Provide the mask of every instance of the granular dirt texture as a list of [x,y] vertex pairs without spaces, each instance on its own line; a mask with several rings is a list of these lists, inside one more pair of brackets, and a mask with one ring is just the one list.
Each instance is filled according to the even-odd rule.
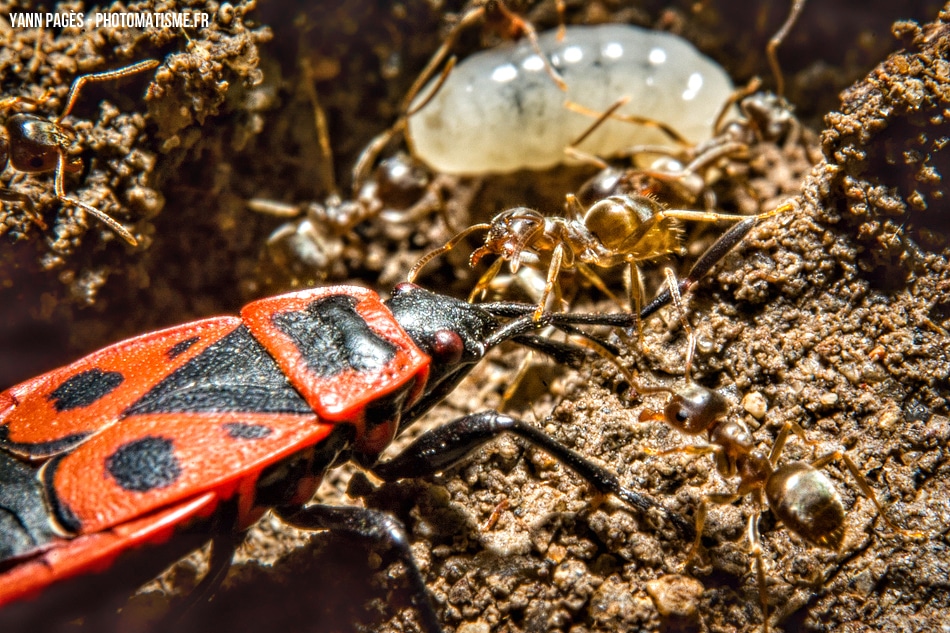
[[[159,68],[118,80],[87,84],[65,122],[76,132],[68,156],[84,160],[84,171],[65,177],[65,191],[123,223],[140,242],[133,248],[98,221],[55,199],[52,173],[24,174],[8,168],[0,176],[2,186],[28,196],[50,229],[42,230],[15,204],[3,204],[0,232],[5,243],[0,253],[0,318],[6,355],[0,374],[4,384],[13,380],[18,367],[31,374],[55,366],[63,352],[73,355],[162,323],[172,323],[196,314],[185,298],[189,289],[166,288],[163,268],[173,272],[177,262],[221,230],[208,230],[217,213],[210,207],[196,214],[200,222],[179,212],[212,180],[191,166],[208,162],[207,149],[225,141],[234,145],[260,124],[255,109],[267,101],[246,96],[262,83],[257,46],[271,38],[268,29],[242,19],[254,4],[191,3],[212,15],[211,25],[190,36],[181,29],[93,28],[92,8],[80,2],[56,4],[59,13],[86,12],[86,28],[13,28],[9,15],[38,10],[32,3],[3,2],[0,6],[3,46],[0,52],[0,85],[5,96],[49,97],[34,111],[38,116],[58,117],[74,78],[123,67],[149,58],[163,62]],[[241,244],[227,239],[205,253],[230,252],[218,266],[230,268]],[[140,13],[169,10],[169,2],[143,2],[123,5],[120,10]],[[196,284],[205,279],[197,267],[188,273]],[[225,116],[233,120],[225,130],[213,124]],[[171,231],[154,223],[173,218]]]
[[[932,631],[945,625],[950,577],[947,444],[950,310],[946,205],[949,10],[930,2],[809,4],[780,52],[802,135],[757,144],[709,184],[719,209],[750,214],[792,199],[795,209],[765,220],[685,298],[699,344],[691,379],[726,395],[730,416],[741,418],[767,451],[786,422],[796,422],[816,446],[791,437],[780,461],[807,460],[845,448],[895,523],[920,537],[893,532],[840,461],[824,467],[844,501],[847,531],[840,552],[808,547],[765,509],[759,522],[771,631]],[[5,96],[18,81],[64,94],[72,77],[155,56],[164,62],[153,77],[128,78],[134,95],[103,120],[129,117],[106,148],[83,134],[88,174],[66,187],[135,229],[144,247],[131,250],[93,220],[67,244],[48,237],[13,208],[2,259],[7,296],[23,298],[27,318],[7,311],[2,318],[34,333],[53,323],[62,340],[43,360],[54,365],[122,335],[238,308],[246,299],[302,285],[352,280],[383,290],[400,279],[418,256],[470,223],[485,221],[500,209],[526,204],[554,214],[594,170],[562,168],[546,173],[468,179],[422,176],[432,199],[407,223],[402,202],[344,229],[312,233],[325,219],[353,212],[348,172],[362,149],[395,118],[408,87],[465,4],[418,2],[388,5],[359,1],[290,8],[284,3],[203,5],[216,16],[211,30],[138,37],[119,30],[91,50],[110,50],[59,77],[46,59],[29,75],[1,74]],[[382,485],[343,468],[330,472],[317,501],[366,504],[402,518],[446,632],[762,631],[760,596],[746,534],[752,501],[711,504],[697,555],[686,564],[690,544],[656,517],[633,512],[615,499],[599,497],[546,454],[504,437],[437,478]],[[507,404],[500,399],[524,355],[510,349],[486,362],[419,426],[434,425],[468,412],[503,406],[619,474],[623,483],[692,520],[706,494],[735,491],[735,480],[720,477],[709,454],[662,453],[691,441],[643,413],[662,409],[668,395],[635,390],[610,362],[573,372],[534,357],[528,377]],[[418,631],[403,574],[387,552],[335,535],[297,533],[268,516],[254,527],[214,601],[192,608],[174,631]],[[724,65],[738,84],[768,72],[761,50],[788,10],[773,3],[661,7],[659,2],[566,1],[568,23],[622,21],[678,31]],[[676,311],[668,308],[645,323],[643,344],[624,338],[622,362],[642,386],[683,386],[686,339]],[[134,596],[121,615],[120,630],[165,630],[151,623],[195,587],[207,564],[197,553]],[[469,270],[463,247],[428,267],[420,283],[464,298],[483,270]],[[30,192],[53,228],[73,217],[50,196],[50,178],[23,179],[7,171],[2,184]],[[21,53],[84,41],[92,35],[27,33],[3,28]],[[546,30],[558,23],[554,2],[510,2],[511,8]],[[674,263],[681,274],[722,229],[689,231],[687,261]],[[496,34],[474,28],[458,42],[460,55],[498,43]],[[121,169],[98,162],[116,146],[142,159]],[[571,309],[618,309],[583,289]],[[292,219],[248,211],[252,198],[269,210],[303,212]],[[325,115],[331,155],[321,152],[316,112]],[[156,204],[144,210],[123,193],[133,186]],[[661,266],[644,268],[651,293],[661,283]],[[113,100],[126,92],[105,82],[93,89]],[[75,118],[106,127],[91,105]],[[92,309],[77,310],[77,282],[95,289],[78,294]],[[116,204],[92,196],[105,187],[115,192]],[[57,276],[35,265],[55,256]],[[267,242],[275,228],[294,239]],[[31,375],[11,372],[8,384]]]

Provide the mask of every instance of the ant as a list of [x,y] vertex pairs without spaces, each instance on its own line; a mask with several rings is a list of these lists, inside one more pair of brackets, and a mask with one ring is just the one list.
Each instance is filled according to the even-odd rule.
[[[779,29],[770,39],[766,47],[766,57],[776,83],[776,93],[760,90],[762,81],[754,77],[745,87],[737,89],[723,104],[715,120],[711,138],[698,144],[692,144],[675,130],[657,121],[615,113],[631,99],[623,96],[600,114],[573,102],[565,103],[566,108],[595,118],[594,123],[564,150],[571,157],[597,166],[606,172],[602,179],[616,181],[615,172],[604,160],[575,149],[609,119],[616,119],[657,128],[669,138],[677,148],[661,145],[640,145],[628,148],[621,155],[635,160],[641,156],[649,157],[647,163],[637,167],[624,178],[649,183],[650,188],[661,187],[678,200],[690,205],[702,199],[706,209],[716,208],[716,201],[710,185],[722,175],[719,168],[727,161],[750,161],[750,149],[764,143],[801,144],[812,163],[810,149],[803,138],[802,127],[784,96],[785,80],[778,58],[778,49],[802,13],[807,0],[793,0],[789,14]],[[733,118],[737,108],[740,117]]]
[[[18,113],[9,117],[3,125],[7,139],[0,137],[0,172],[6,169],[8,163],[17,171],[28,173],[43,173],[54,171],[54,193],[62,203],[78,206],[108,226],[132,246],[138,245],[135,237],[118,222],[103,212],[77,199],[66,195],[64,185],[65,172],[75,173],[82,169],[82,159],[69,160],[68,151],[75,134],[74,129],[62,122],[70,113],[83,87],[89,83],[113,80],[151,69],[159,65],[159,60],[145,60],[122,68],[77,77],[73,82],[68,94],[65,107],[59,116],[51,119],[27,113]],[[0,190],[0,200],[21,203],[32,221],[44,230],[47,226],[27,195],[9,190]],[[37,99],[21,96],[10,97],[0,100],[0,111],[4,111],[21,104],[36,106],[41,105],[49,99],[48,95]]]
[[469,261],[473,267],[484,255],[493,254],[499,257],[479,280],[469,298],[473,299],[485,291],[506,260],[512,273],[516,274],[522,264],[546,272],[546,281],[533,318],[540,319],[551,293],[559,303],[562,295],[558,278],[562,270],[575,269],[607,296],[616,299],[592,267],[608,268],[627,264],[629,302],[630,308],[640,315],[645,292],[639,263],[682,251],[680,229],[676,221],[733,221],[741,223],[741,230],[729,231],[710,247],[693,268],[685,281],[670,284],[685,288],[700,278],[749,232],[756,221],[793,209],[789,202],[772,211],[755,216],[745,216],[666,208],[651,197],[643,195],[616,195],[601,200],[585,210],[573,194],[568,194],[566,204],[568,217],[546,217],[536,210],[518,207],[499,212],[490,223],[475,224],[457,234],[442,246],[424,255],[408,273],[411,282],[430,260],[450,250],[471,233],[480,230],[488,231],[484,245],[473,252]]
[[[872,501],[881,517],[891,530],[905,537],[918,538],[924,534],[901,529],[887,515],[883,505],[846,451],[837,449],[810,462],[800,461],[778,463],[791,432],[812,447],[819,442],[809,440],[804,429],[794,421],[786,422],[768,451],[758,447],[750,431],[739,419],[727,418],[729,406],[721,394],[690,381],[690,370],[696,339],[683,315],[683,324],[689,339],[685,372],[686,386],[677,390],[660,386],[637,386],[641,393],[669,393],[671,397],[662,411],[644,410],[640,415],[640,422],[659,421],[686,435],[697,436],[705,434],[707,443],[686,445],[647,453],[657,455],[677,453],[712,454],[719,474],[726,479],[738,478],[735,493],[707,493],[695,516],[696,535],[684,564],[688,565],[698,551],[707,513],[706,500],[726,505],[748,496],[752,497],[754,511],[748,518],[747,536],[754,564],[763,618],[763,632],[769,632],[768,595],[759,527],[759,520],[765,504],[786,528],[812,546],[839,552],[845,536],[845,512],[839,493],[830,479],[821,469],[833,462],[843,462],[862,493]],[[674,302],[678,304],[677,290],[673,290]]]

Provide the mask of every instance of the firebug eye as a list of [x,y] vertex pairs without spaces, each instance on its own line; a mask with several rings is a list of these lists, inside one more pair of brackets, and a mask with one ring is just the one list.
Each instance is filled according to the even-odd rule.
[[446,329],[435,331],[432,341],[431,353],[434,359],[441,363],[449,365],[458,363],[461,359],[464,349],[464,343],[459,334],[452,330]]

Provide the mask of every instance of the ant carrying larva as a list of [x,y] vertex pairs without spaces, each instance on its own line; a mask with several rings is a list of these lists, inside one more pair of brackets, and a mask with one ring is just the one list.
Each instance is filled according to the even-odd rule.
[[[624,88],[641,94],[632,114],[664,113],[663,127],[674,130],[692,142],[700,142],[712,128],[721,104],[734,92],[727,74],[680,37],[628,25],[570,26],[537,35],[532,25],[499,2],[486,2],[463,14],[404,98],[397,122],[367,145],[353,168],[351,200],[331,196],[322,204],[308,205],[305,218],[276,230],[269,243],[282,243],[318,268],[339,257],[338,236],[346,233],[359,223],[379,215],[384,207],[374,187],[376,160],[397,136],[404,133],[412,161],[422,161],[432,170],[416,204],[407,205],[395,221],[404,224],[446,206],[442,179],[455,175],[480,176],[526,168],[543,168],[570,160],[564,148],[588,126],[588,118],[564,107],[565,100],[582,100],[591,107],[606,107]],[[669,143],[667,134],[650,125],[634,126],[608,121],[590,135],[584,150],[606,155],[638,143]],[[456,64],[446,60],[460,32],[482,21],[515,42],[477,53]],[[276,215],[301,214],[301,208],[264,200],[252,200],[248,207]],[[477,88],[479,100],[468,97]]]
[[[575,270],[607,296],[616,298],[594,269],[625,265],[628,306],[639,313],[645,302],[645,290],[639,266],[643,262],[683,251],[679,221],[709,222],[759,220],[792,208],[787,204],[753,217],[712,211],[714,200],[707,200],[705,212],[681,207],[667,208],[651,196],[634,191],[594,199],[588,206],[580,203],[575,195],[567,195],[566,217],[546,216],[533,209],[518,207],[497,213],[489,222],[471,225],[425,256],[410,270],[408,278],[412,281],[429,261],[453,248],[474,231],[487,231],[485,242],[469,257],[472,266],[488,253],[499,257],[477,282],[469,298],[482,297],[506,261],[513,276],[524,265],[544,274],[544,287],[539,291],[537,315],[544,311],[552,294],[556,306],[563,305],[559,276],[562,271]],[[577,147],[598,135],[609,136],[607,126],[614,115],[627,120],[631,129],[649,132],[689,150],[685,156],[658,145],[635,145],[629,152],[655,152],[664,156],[670,171],[632,169],[667,184],[675,184],[686,193],[681,196],[690,205],[708,190],[707,173],[721,160],[747,152],[752,144],[788,133],[796,123],[783,99],[769,99],[765,93],[750,94],[760,85],[755,83],[745,90],[730,91],[730,97],[720,100],[708,120],[690,116],[692,124],[698,119],[715,133],[712,139],[692,146],[678,126],[637,116],[617,115],[615,111],[632,101],[628,98],[619,100],[574,140],[561,149],[576,156],[587,155]],[[775,51],[803,8],[804,0],[796,0],[784,25],[772,39],[767,49],[771,66],[781,78]],[[708,264],[701,276],[740,239],[732,232],[726,242],[717,242],[702,259]],[[637,82],[626,76],[621,85],[596,77],[613,94],[623,91],[636,92]],[[588,62],[599,68],[610,65],[597,64],[614,43],[601,44],[600,49],[592,44]],[[650,77],[648,94],[664,94],[657,79]],[[732,122],[728,117],[738,101],[744,117]],[[523,98],[518,100],[518,111],[534,112]],[[560,48],[550,56],[555,62],[568,54]],[[619,42],[620,35],[612,35],[604,41]],[[645,54],[660,56],[661,49],[655,48]],[[583,57],[582,47],[577,46],[579,59]],[[685,165],[673,168],[681,158]],[[671,86],[676,73],[669,73]],[[669,108],[659,108],[654,111],[666,112]],[[449,77],[441,91],[453,80]],[[507,141],[513,134],[501,135]],[[629,49],[617,44],[621,52]],[[690,285],[698,278],[690,276]],[[698,70],[691,77],[703,75]]]

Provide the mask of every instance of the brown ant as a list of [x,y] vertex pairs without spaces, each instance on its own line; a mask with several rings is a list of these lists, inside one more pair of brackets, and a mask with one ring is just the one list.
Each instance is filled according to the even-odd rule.
[[[621,97],[605,111],[599,114],[572,102],[565,103],[569,110],[595,117],[594,123],[564,150],[570,156],[597,166],[606,172],[600,179],[617,181],[616,172],[603,160],[575,149],[607,120],[616,119],[660,129],[677,147],[671,148],[665,145],[640,145],[628,148],[621,154],[639,164],[624,180],[649,183],[650,188],[660,186],[676,199],[690,205],[702,199],[706,209],[714,209],[717,202],[709,186],[722,175],[721,166],[729,161],[749,162],[751,149],[763,143],[801,144],[810,159],[809,148],[802,137],[802,127],[784,96],[785,81],[778,59],[778,49],[800,16],[807,0],[793,0],[789,14],[779,29],[770,39],[766,47],[766,57],[776,83],[776,93],[760,90],[762,81],[755,77],[744,87],[736,90],[722,106],[716,118],[711,139],[693,145],[670,127],[652,119],[616,114],[617,110],[629,101],[629,97]],[[640,156],[649,157],[647,165],[637,160]],[[739,118],[731,118],[738,108]]]
[[751,495],[755,511],[748,517],[747,535],[754,564],[763,617],[763,631],[769,632],[768,595],[759,527],[759,520],[765,504],[785,527],[810,545],[836,551],[840,550],[845,536],[845,512],[839,493],[830,479],[820,469],[833,462],[843,462],[862,493],[872,501],[881,517],[891,530],[906,537],[917,538],[923,534],[901,529],[887,517],[884,507],[854,462],[844,450],[835,450],[809,462],[797,461],[778,464],[791,432],[810,446],[818,443],[808,439],[805,430],[793,420],[785,423],[769,451],[758,447],[750,431],[739,419],[727,418],[729,407],[723,395],[690,381],[689,372],[696,339],[684,318],[683,322],[689,338],[686,366],[686,386],[677,390],[661,386],[637,387],[641,393],[667,392],[672,395],[662,411],[643,410],[639,421],[659,421],[686,435],[695,436],[705,435],[707,443],[682,446],[662,451],[647,451],[655,456],[675,453],[712,454],[718,473],[725,479],[738,478],[735,493],[707,493],[695,516],[696,535],[684,564],[688,565],[698,551],[707,513],[706,500],[719,504],[728,504]]
[[[9,165],[15,170],[27,173],[43,173],[54,171],[54,193],[62,203],[78,206],[108,226],[131,245],[138,245],[135,237],[118,222],[103,212],[77,199],[66,195],[64,185],[65,172],[75,173],[83,168],[81,158],[69,160],[68,151],[74,135],[73,128],[62,122],[71,111],[82,89],[87,83],[113,80],[154,68],[160,64],[158,60],[145,60],[122,68],[76,77],[69,91],[65,107],[59,116],[51,119],[27,113],[18,113],[11,116],[4,123],[6,138],[0,137],[0,173]],[[0,200],[21,203],[32,221],[45,230],[46,225],[27,195],[9,190],[0,190]],[[37,106],[48,100],[48,95],[38,99],[21,96],[15,96],[0,100],[0,112],[22,104]]]
[[442,246],[424,255],[409,272],[408,279],[413,281],[424,266],[435,257],[452,249],[470,233],[481,230],[488,231],[484,245],[472,252],[469,263],[474,266],[484,255],[493,254],[499,257],[480,279],[471,294],[472,299],[485,291],[506,260],[512,273],[517,273],[522,264],[546,272],[546,280],[534,317],[540,319],[551,293],[559,303],[562,295],[558,279],[562,270],[575,269],[606,295],[615,298],[592,267],[609,268],[623,264],[627,265],[629,302],[630,308],[640,314],[645,292],[639,263],[682,251],[681,231],[676,221],[742,221],[742,231],[730,231],[718,241],[701,257],[702,267],[694,267],[689,276],[690,283],[702,276],[742,239],[756,221],[792,209],[789,202],[772,211],[755,216],[740,216],[727,214],[666,208],[651,197],[640,195],[611,196],[596,203],[585,211],[574,195],[568,194],[566,205],[569,217],[546,217],[536,210],[519,207],[500,212],[488,223],[475,224],[457,234]]

